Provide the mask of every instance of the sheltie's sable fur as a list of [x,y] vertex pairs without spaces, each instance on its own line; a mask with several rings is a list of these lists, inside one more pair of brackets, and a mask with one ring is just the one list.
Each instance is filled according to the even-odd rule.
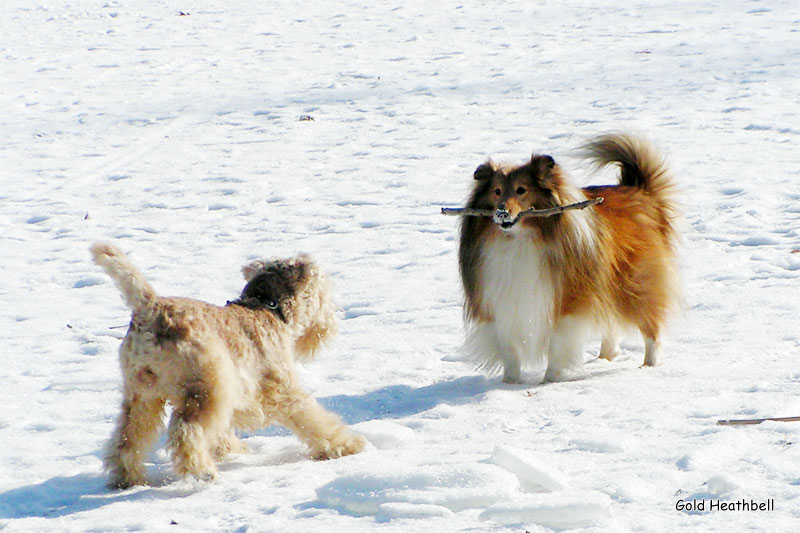
[[[506,382],[519,382],[522,365],[546,355],[545,381],[570,379],[582,360],[583,344],[594,329],[603,333],[600,357],[610,360],[616,356],[621,332],[632,326],[640,331],[645,341],[644,366],[658,365],[661,339],[666,319],[682,298],[677,280],[675,251],[677,210],[673,198],[674,184],[663,158],[647,140],[624,134],[607,134],[583,145],[583,155],[598,166],[617,165],[620,170],[620,184],[580,188],[570,183],[561,167],[548,155],[535,155],[521,166],[499,165],[490,160],[478,167],[474,174],[475,183],[466,207],[500,211],[499,224],[487,217],[463,216],[460,239],[459,264],[466,298],[464,310],[469,329],[465,347],[468,355],[490,372],[502,369]],[[527,208],[542,209],[599,197],[605,198],[602,204],[582,210],[571,210],[548,218],[515,217]]]
[[104,461],[111,487],[122,488],[146,482],[143,460],[159,433],[166,404],[172,405],[167,444],[176,472],[208,481],[216,476],[216,461],[231,451],[246,450],[235,434],[235,428],[259,428],[276,421],[294,431],[309,447],[315,459],[333,458],[359,452],[365,443],[362,437],[350,433],[337,416],[323,409],[298,383],[293,360],[312,357],[321,344],[336,333],[335,315],[327,280],[310,258],[304,254],[292,259],[254,262],[242,268],[247,284],[239,299],[222,307],[187,298],[161,298],[121,251],[109,244],[97,243],[90,248],[94,259],[114,280],[132,311],[130,326],[119,352],[124,384],[122,409]]

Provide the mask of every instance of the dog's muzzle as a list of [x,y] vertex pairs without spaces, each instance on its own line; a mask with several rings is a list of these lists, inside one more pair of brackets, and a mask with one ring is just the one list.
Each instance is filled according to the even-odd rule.
[[508,230],[515,224],[516,220],[507,210],[503,209],[497,209],[494,214],[493,220],[496,224],[500,225],[503,230]]

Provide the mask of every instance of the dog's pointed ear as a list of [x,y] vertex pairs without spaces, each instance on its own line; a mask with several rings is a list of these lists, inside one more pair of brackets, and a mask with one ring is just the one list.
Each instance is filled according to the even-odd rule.
[[478,166],[473,175],[474,179],[480,181],[486,180],[490,179],[493,175],[496,169],[494,164],[490,159],[486,162]]
[[539,184],[543,188],[550,190],[554,189],[557,171],[556,164],[553,158],[548,155],[541,155],[533,154],[530,165],[532,170],[532,174],[534,178]]
[[243,275],[246,282],[250,282],[260,271],[264,269],[266,262],[263,260],[257,260],[243,266],[241,270]]

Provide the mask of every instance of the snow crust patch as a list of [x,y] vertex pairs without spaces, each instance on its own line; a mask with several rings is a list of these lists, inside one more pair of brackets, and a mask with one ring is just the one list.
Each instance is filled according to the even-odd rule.
[[397,448],[414,440],[416,435],[411,428],[387,421],[379,420],[364,422],[353,426],[354,430],[362,434],[371,443],[378,449],[388,449]]
[[[318,488],[316,492],[318,505],[332,508],[344,513],[359,515],[378,515],[387,510],[392,514],[430,514],[434,508],[444,508],[454,512],[472,508],[484,508],[495,503],[513,498],[517,494],[518,482],[514,475],[490,465],[476,464],[472,465],[431,465],[389,473],[367,472],[343,476]],[[380,508],[386,504],[393,504],[388,507]]]

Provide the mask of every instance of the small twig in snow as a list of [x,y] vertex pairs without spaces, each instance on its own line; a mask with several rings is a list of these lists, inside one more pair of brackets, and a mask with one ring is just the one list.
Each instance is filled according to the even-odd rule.
[[774,417],[751,419],[740,419],[720,420],[716,421],[718,425],[756,425],[766,421],[789,422],[795,422],[800,421],[800,416],[795,416],[793,417]]

